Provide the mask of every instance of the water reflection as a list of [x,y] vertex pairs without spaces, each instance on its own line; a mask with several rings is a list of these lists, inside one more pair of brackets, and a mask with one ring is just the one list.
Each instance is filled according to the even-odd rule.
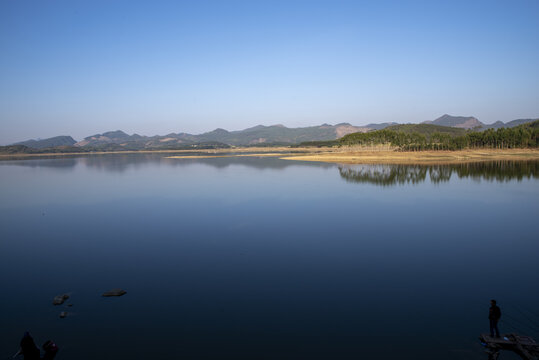
[[22,166],[33,168],[45,167],[60,170],[69,170],[74,168],[77,163],[77,159],[69,157],[64,157],[60,158],[50,159],[40,158],[36,159],[36,158],[31,159],[19,160],[6,160],[0,161],[0,166],[4,165],[4,166],[8,165],[9,166],[13,165]]
[[44,167],[60,171],[70,171],[78,167],[107,172],[124,172],[130,169],[137,169],[149,166],[180,167],[188,167],[194,164],[203,164],[215,168],[222,169],[232,166],[243,166],[258,169],[269,169],[278,170],[296,166],[325,168],[329,169],[337,167],[341,178],[348,182],[357,183],[365,183],[383,186],[392,186],[400,184],[419,184],[429,179],[433,183],[441,183],[448,182],[454,173],[460,178],[470,178],[478,181],[483,180],[502,182],[512,180],[519,180],[539,177],[539,161],[496,161],[453,164],[407,165],[396,165],[384,164],[340,165],[318,162],[289,161],[283,160],[278,157],[242,156],[238,157],[220,154],[221,157],[201,157],[193,153],[190,158],[172,159],[168,157],[177,154],[157,153],[140,153],[136,154],[90,155],[80,156],[0,161],[0,166],[11,165],[35,168]]
[[202,164],[221,169],[236,165],[249,167],[259,169],[282,169],[293,166],[304,166],[328,168],[334,167],[335,164],[307,162],[295,162],[282,160],[278,157],[256,156],[244,156],[236,157],[231,154],[214,154],[219,157],[204,157],[199,155],[207,156],[208,154],[203,154],[189,153],[189,157],[178,159],[168,157],[178,155],[178,153],[139,153],[137,154],[121,154],[87,155],[82,156],[78,155],[71,157],[47,157],[27,159],[22,160],[18,159],[0,161],[0,165],[13,165],[27,167],[45,167],[54,169],[59,168],[66,169],[78,166],[112,172],[123,172],[132,168],[136,169],[144,166],[153,165],[151,166],[159,165],[173,167],[184,167],[196,164]]
[[434,165],[339,165],[338,168],[341,177],[348,182],[359,183],[366,183],[383,186],[392,186],[402,184],[417,184],[425,181],[428,177],[432,183],[441,183],[449,181],[452,175],[455,174],[460,178],[471,178],[478,181],[483,180],[503,182],[514,180],[530,179],[539,177],[539,161],[494,161],[490,162],[481,162],[454,164]]

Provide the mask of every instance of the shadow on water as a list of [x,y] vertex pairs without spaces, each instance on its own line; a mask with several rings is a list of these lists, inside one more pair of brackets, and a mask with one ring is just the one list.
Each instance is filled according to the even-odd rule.
[[364,183],[385,186],[422,183],[428,179],[433,183],[439,183],[448,182],[454,173],[460,178],[470,178],[479,181],[483,180],[490,181],[504,182],[512,180],[516,180],[520,181],[525,178],[527,179],[539,177],[539,161],[493,161],[491,162],[480,162],[456,164],[432,165],[339,165],[339,174],[345,181],[355,183]]

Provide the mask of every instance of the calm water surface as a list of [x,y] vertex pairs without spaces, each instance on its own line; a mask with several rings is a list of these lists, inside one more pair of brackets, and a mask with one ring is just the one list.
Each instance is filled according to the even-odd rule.
[[[539,162],[512,163],[506,162],[451,166],[338,165],[287,161],[270,158],[165,159],[162,155],[136,155],[0,161],[0,348],[3,359],[15,353],[23,330],[30,330],[39,345],[51,337],[62,348],[57,359],[226,359],[487,359],[476,337],[488,329],[488,300],[496,297],[503,311],[501,332],[517,331],[538,337],[539,323]],[[51,298],[67,291],[73,307],[53,307]],[[100,293],[119,286],[128,292],[122,298],[103,298]],[[70,312],[66,319],[59,319],[60,310]]]

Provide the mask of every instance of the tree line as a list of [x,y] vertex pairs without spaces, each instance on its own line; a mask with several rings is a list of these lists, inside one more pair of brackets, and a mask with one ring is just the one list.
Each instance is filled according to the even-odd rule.
[[521,125],[513,128],[508,128],[490,129],[483,131],[470,131],[463,135],[454,136],[448,133],[438,132],[427,134],[416,132],[408,133],[387,129],[364,133],[355,133],[347,135],[339,139],[339,145],[350,146],[356,145],[367,146],[372,146],[380,144],[388,144],[401,150],[406,151],[437,150],[457,150],[483,148],[500,149],[523,148],[535,148],[539,147],[539,120],[535,122]]

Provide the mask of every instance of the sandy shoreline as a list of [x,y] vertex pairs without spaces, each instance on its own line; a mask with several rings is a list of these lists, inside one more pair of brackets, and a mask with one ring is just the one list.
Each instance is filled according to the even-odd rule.
[[332,152],[281,157],[285,160],[326,162],[334,163],[355,164],[372,164],[376,163],[393,164],[443,163],[473,162],[478,161],[519,160],[539,160],[539,150],[535,149],[508,149],[502,150],[483,149],[479,150],[439,151],[402,152],[390,151],[362,151]]
[[136,151],[99,152],[87,153],[54,153],[32,154],[0,154],[0,160],[36,158],[45,157],[86,156],[116,154],[174,154],[166,157],[172,159],[207,158],[232,157],[278,157],[285,160],[322,162],[352,164],[369,163],[385,163],[406,164],[429,163],[451,163],[481,161],[514,160],[539,160],[539,149],[507,149],[503,150],[485,149],[453,151],[433,151],[401,152],[384,149],[340,148],[318,148],[261,147],[255,148],[206,149],[182,150],[158,150]]

